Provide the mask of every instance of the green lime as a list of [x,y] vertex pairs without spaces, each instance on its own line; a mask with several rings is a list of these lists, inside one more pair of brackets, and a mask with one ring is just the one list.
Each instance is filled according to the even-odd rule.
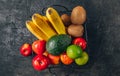
[[67,51],[66,52],[68,56],[69,57],[73,59],[75,59],[81,56],[82,54],[82,50],[80,46],[76,45],[71,45],[67,47]]

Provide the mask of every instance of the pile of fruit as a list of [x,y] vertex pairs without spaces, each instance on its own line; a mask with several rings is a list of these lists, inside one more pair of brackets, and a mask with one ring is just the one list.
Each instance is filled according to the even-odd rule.
[[46,16],[44,16],[40,14],[37,13],[33,14],[32,19],[33,20],[26,21],[26,26],[29,31],[37,38],[39,39],[37,40],[35,40],[32,44],[26,43],[23,44],[20,48],[20,53],[24,56],[30,56],[34,51],[35,55],[32,60],[32,64],[34,69],[40,71],[45,69],[50,65],[59,65],[57,64],[62,63],[65,65],[69,65],[73,63],[73,62],[77,64],[76,65],[80,66],[85,65],[88,61],[89,57],[86,51],[85,51],[87,44],[86,40],[83,38],[84,30],[84,24],[86,20],[86,13],[85,9],[81,6],[75,6],[72,11],[70,16],[66,14],[62,14],[61,17],[58,12],[54,8],[50,7],[46,10]]

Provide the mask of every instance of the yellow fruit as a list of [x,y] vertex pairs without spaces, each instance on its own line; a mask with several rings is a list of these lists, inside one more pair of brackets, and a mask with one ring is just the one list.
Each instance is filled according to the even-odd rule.
[[41,40],[46,40],[47,42],[48,38],[36,25],[31,21],[26,21],[26,26],[29,31],[36,37]]
[[56,32],[56,31],[50,22],[46,16],[42,16],[43,18],[52,29]]
[[58,34],[66,34],[65,26],[64,25],[58,13],[54,8],[50,7],[46,10],[46,15],[48,19]]
[[42,18],[44,17],[39,14],[35,13],[32,17],[32,20],[43,33],[49,38],[52,36],[57,34],[47,22],[45,19],[46,18]]
[[42,16],[43,19],[47,22],[49,22],[48,18],[46,16]]

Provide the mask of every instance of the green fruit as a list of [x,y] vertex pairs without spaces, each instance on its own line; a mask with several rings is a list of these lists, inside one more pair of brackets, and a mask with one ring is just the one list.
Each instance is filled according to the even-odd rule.
[[71,41],[72,40],[70,36],[65,34],[58,34],[60,35],[55,35],[53,36],[47,41],[46,45],[46,49],[48,52],[49,53],[53,55],[59,55],[64,52],[69,45],[70,45]]
[[84,65],[88,62],[89,58],[88,54],[85,52],[83,52],[81,57],[80,57],[76,59],[75,58],[75,63],[79,65]]
[[81,47],[80,47],[76,45],[71,45],[67,47],[67,51],[66,52],[69,57],[73,59],[75,59],[81,56],[82,55],[82,51]]

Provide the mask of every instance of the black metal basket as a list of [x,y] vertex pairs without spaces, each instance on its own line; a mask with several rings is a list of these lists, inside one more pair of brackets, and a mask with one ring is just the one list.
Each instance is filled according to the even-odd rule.
[[[78,70],[81,69],[85,69],[89,68],[89,64],[88,66],[87,64],[83,66],[79,66],[75,63],[73,63],[69,65],[65,65],[61,63],[57,65],[51,65],[47,68],[52,75],[53,76],[60,76],[58,75],[58,71],[59,71],[64,72],[65,75],[63,76],[70,76],[70,74],[74,73],[78,73],[77,75],[79,76],[79,72]],[[70,10],[64,6],[60,5],[53,5],[49,6],[49,7],[53,7],[54,8],[58,11],[60,15],[62,14],[66,14],[70,15],[72,10]],[[87,28],[87,22],[89,21],[85,20],[87,21],[83,24],[84,28],[84,33],[83,38],[88,42]],[[45,15],[45,12],[48,7],[46,7],[44,8],[43,8],[41,12],[42,12],[43,15]],[[85,50],[87,53],[89,51],[89,47],[87,43],[87,48]],[[33,57],[35,54],[32,55],[32,56]],[[55,70],[59,70],[57,71]],[[60,10],[57,10],[58,9]]]

